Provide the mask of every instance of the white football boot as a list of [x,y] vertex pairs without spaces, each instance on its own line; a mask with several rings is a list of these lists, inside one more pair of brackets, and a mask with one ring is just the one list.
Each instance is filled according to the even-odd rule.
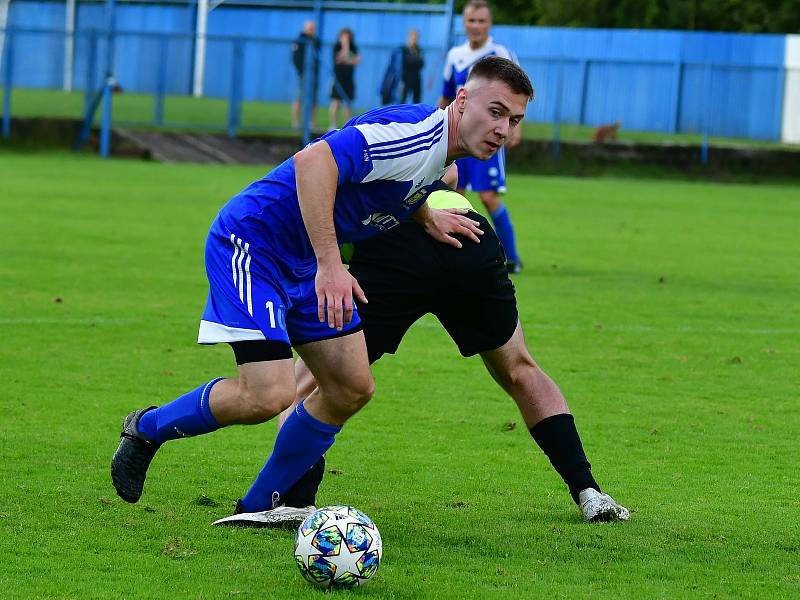
[[[316,511],[315,505],[299,508],[281,505],[269,510],[249,513],[245,512],[238,512],[230,516],[215,521],[212,525],[221,526],[264,528],[287,528],[299,526],[305,519]],[[237,509],[240,507],[237,502]]]
[[610,496],[591,488],[583,489],[579,494],[579,505],[585,521],[594,523],[598,522],[621,521],[627,521],[630,517],[630,513],[628,509],[620,505]]

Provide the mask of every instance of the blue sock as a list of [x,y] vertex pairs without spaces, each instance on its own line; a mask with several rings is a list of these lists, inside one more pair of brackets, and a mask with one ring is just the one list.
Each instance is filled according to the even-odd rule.
[[508,260],[515,262],[519,262],[519,257],[517,253],[514,230],[508,211],[502,203],[498,209],[490,213],[494,226],[496,232],[505,251]]
[[284,423],[277,436],[272,453],[253,484],[241,501],[241,507],[246,512],[257,512],[273,508],[273,499],[276,493],[278,500],[306,473],[333,444],[335,435],[340,431],[341,427],[321,422],[308,413],[301,402]]
[[211,432],[220,428],[209,407],[209,397],[212,386],[223,378],[217,378],[183,395],[163,406],[143,414],[138,423],[139,432],[155,443],[160,444],[166,441],[179,438],[199,435]]

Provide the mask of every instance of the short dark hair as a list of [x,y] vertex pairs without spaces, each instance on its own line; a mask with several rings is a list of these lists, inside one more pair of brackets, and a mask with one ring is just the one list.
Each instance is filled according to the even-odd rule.
[[463,8],[463,12],[466,12],[467,9],[478,9],[485,8],[491,13],[492,12],[491,7],[486,0],[469,0]]
[[473,65],[466,82],[474,78],[482,78],[490,81],[499,80],[506,84],[515,94],[523,94],[527,96],[529,100],[533,100],[535,92],[530,80],[525,72],[519,65],[508,59],[492,55],[483,58]]

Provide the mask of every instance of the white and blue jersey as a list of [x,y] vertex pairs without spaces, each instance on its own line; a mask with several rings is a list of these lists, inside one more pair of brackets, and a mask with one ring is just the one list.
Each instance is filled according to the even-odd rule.
[[[211,227],[206,246],[206,265],[210,286],[208,301],[201,322],[198,340],[201,344],[262,339],[285,342],[296,345],[342,334],[318,322],[315,286],[316,260],[300,211],[296,188],[294,160],[290,158],[272,171],[237,194],[222,208]],[[333,211],[334,226],[339,244],[366,239],[409,219],[424,201],[429,187],[441,178],[446,170],[448,127],[446,111],[422,104],[384,107],[352,119],[342,128],[322,137],[329,145],[338,168],[338,182]],[[345,332],[359,326],[359,317],[355,314]]]
[[[486,56],[498,56],[518,63],[516,56],[504,46],[495,42],[490,36],[486,43],[478,49],[472,49],[468,42],[449,49],[444,66],[442,96],[451,99],[455,98],[457,90],[465,84],[470,70],[475,63]],[[483,191],[505,191],[505,151],[502,147],[494,156],[484,161],[469,157],[457,160],[459,188],[478,192]]]
[[465,84],[470,70],[475,63],[488,56],[497,56],[509,59],[518,64],[516,56],[504,46],[494,42],[493,38],[489,37],[484,45],[476,49],[472,49],[468,42],[451,48],[448,52],[444,66],[442,96],[451,99],[455,98],[457,90]]

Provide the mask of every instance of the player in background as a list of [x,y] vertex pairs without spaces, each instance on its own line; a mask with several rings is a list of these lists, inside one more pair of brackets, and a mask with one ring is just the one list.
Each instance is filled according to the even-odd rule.
[[469,79],[446,110],[419,104],[379,108],[349,121],[346,127],[324,135],[232,198],[220,211],[211,226],[206,245],[206,267],[210,289],[197,340],[199,344],[230,343],[240,372],[237,378],[216,378],[162,406],[134,410],[124,419],[121,439],[111,462],[112,481],[119,496],[129,503],[140,499],[149,464],[163,442],[208,433],[228,425],[262,423],[291,406],[297,393],[292,348],[304,359],[319,385],[288,417],[277,438],[271,455],[238,506],[239,512],[257,512],[280,505],[283,494],[324,455],[345,422],[369,401],[375,388],[354,297],[365,305],[368,301],[356,279],[343,266],[338,245],[379,235],[412,218],[435,240],[460,248],[459,234],[477,244],[483,232],[463,209],[439,210],[426,206],[427,191],[437,184],[454,160],[467,155],[485,159],[497,152],[520,123],[534,92],[526,73],[510,60],[489,56],[474,67]]
[[[493,157],[484,161],[471,157],[458,160],[458,191],[463,194],[466,189],[477,192],[481,201],[488,211],[506,254],[508,271],[513,274],[521,272],[522,264],[517,249],[514,229],[509,213],[499,194],[506,191],[505,172],[505,150],[501,149]],[[486,56],[496,55],[517,62],[516,57],[505,47],[495,42],[489,34],[492,22],[490,6],[483,0],[469,0],[463,11],[463,22],[468,42],[450,49],[445,60],[443,89],[439,104],[440,108],[449,105],[460,86],[464,84],[473,65]],[[517,129],[506,145],[511,148],[520,142],[521,129]]]
[[[567,485],[570,494],[587,522],[629,520],[629,511],[603,492],[593,475],[572,415],[560,389],[537,364],[527,348],[517,310],[515,292],[505,267],[503,250],[497,237],[483,216],[473,211],[468,201],[442,184],[441,190],[432,192],[427,204],[437,208],[465,208],[485,232],[480,244],[470,244],[463,238],[463,248],[459,250],[436,243],[414,222],[404,223],[383,236],[355,243],[349,270],[358,280],[371,302],[360,309],[370,364],[386,353],[395,354],[407,330],[425,313],[435,314],[464,356],[480,355],[489,373],[515,402],[532,437]],[[284,496],[284,506],[262,512],[235,515],[216,521],[218,525],[261,527],[296,526],[315,510],[317,492],[324,473],[323,457]],[[297,403],[317,387],[313,377],[301,360],[294,365],[298,383]],[[455,173],[448,172],[445,181],[455,186]],[[282,414],[281,419],[291,414],[291,408]]]

